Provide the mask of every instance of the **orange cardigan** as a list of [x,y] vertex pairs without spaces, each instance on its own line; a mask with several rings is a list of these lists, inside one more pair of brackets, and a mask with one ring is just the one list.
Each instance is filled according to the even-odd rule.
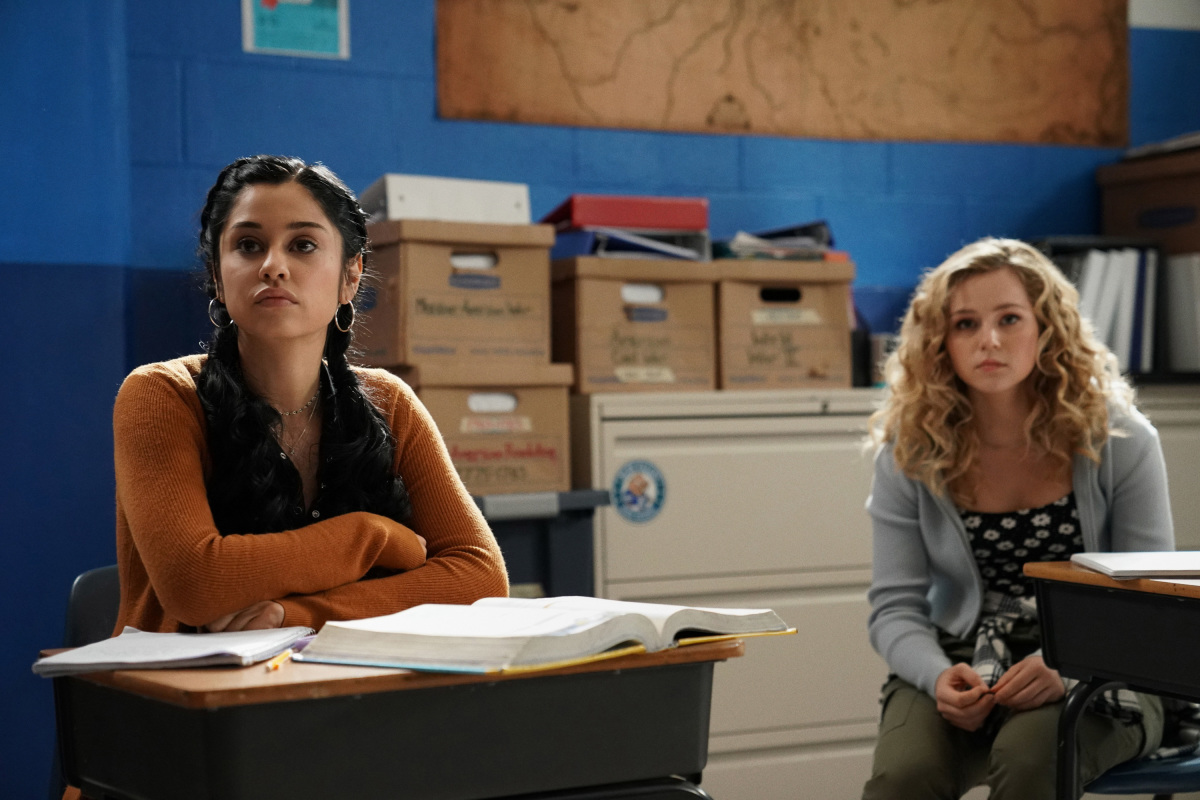
[[[508,583],[502,555],[487,524],[458,477],[431,417],[406,383],[382,369],[355,369],[362,387],[383,414],[397,442],[395,466],[410,492],[413,512],[409,527],[370,512],[355,512],[322,520],[295,530],[267,534],[222,536],[216,529],[206,497],[205,478],[211,468],[205,436],[205,420],[193,380],[207,357],[198,355],[142,366],[127,377],[118,394],[114,408],[117,544],[121,597],[116,633],[127,625],[150,631],[176,631],[202,625],[263,600],[277,600],[285,607],[285,624],[318,628],[327,620],[378,616],[426,602],[469,603],[481,597],[507,595]],[[381,579],[359,580],[375,566],[404,571]],[[428,556],[423,559],[414,531],[427,539]]]

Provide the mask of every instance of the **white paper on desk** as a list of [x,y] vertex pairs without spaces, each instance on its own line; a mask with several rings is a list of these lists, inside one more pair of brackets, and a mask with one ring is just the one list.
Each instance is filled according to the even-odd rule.
[[274,629],[212,633],[168,633],[146,632],[128,626],[118,636],[40,659],[32,666],[35,673],[47,677],[53,677],[101,670],[175,668],[217,665],[247,665],[268,659],[284,651],[301,638],[313,632],[308,627],[291,627]]
[[1116,579],[1168,577],[1191,578],[1200,578],[1200,551],[1150,551],[1138,552],[1077,553],[1071,556],[1072,562],[1100,572]]

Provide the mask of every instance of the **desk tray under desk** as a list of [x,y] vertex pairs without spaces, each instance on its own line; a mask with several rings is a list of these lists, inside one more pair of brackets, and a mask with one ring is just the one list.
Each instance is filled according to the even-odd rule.
[[[440,675],[292,663],[271,674],[258,665],[240,670],[256,686],[245,692],[229,685],[219,691],[175,692],[166,673],[118,672],[54,679],[64,769],[69,781],[97,800],[214,799],[403,797],[409,800],[471,800],[679,775],[699,775],[706,762],[713,661],[742,654],[741,642],[683,648],[663,654],[619,659],[551,673],[485,677]],[[289,700],[286,683],[311,675],[300,698]],[[339,685],[321,679],[338,671],[365,678]],[[161,682],[140,694],[134,688],[139,676]],[[175,675],[194,680],[197,671],[179,671]]]
[[[1043,633],[1042,638],[1046,662],[1065,676],[1083,681],[1098,679],[1120,681],[1137,690],[1189,699],[1200,698],[1200,671],[1195,667],[1200,660],[1200,596],[1182,596],[1169,591],[1170,584],[1141,580],[1115,582],[1096,573],[1087,576],[1085,569],[1055,564],[1038,565],[1026,566],[1035,584]],[[1086,579],[1086,583],[1042,578],[1054,574],[1049,568],[1066,566],[1071,571],[1057,574]]]

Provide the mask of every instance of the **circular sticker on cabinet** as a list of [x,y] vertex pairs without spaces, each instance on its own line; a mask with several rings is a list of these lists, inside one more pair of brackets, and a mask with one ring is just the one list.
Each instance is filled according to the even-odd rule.
[[659,513],[665,498],[665,483],[661,472],[655,465],[647,461],[629,461],[618,470],[613,482],[613,504],[622,517],[632,522],[641,523],[650,521]]

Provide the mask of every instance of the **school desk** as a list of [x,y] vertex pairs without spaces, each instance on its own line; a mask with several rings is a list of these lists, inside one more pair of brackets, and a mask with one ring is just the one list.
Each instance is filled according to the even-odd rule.
[[270,798],[403,797],[409,800],[466,800],[685,776],[697,782],[706,761],[713,663],[743,654],[741,640],[682,646],[657,653],[621,657],[557,670],[510,675],[458,675],[290,662],[271,672],[264,667],[110,671],[55,679],[55,697],[63,764],[68,780],[88,797],[117,800]]
[[1059,798],[1079,798],[1075,727],[1089,700],[1100,692],[1119,687],[1195,701],[1200,700],[1200,670],[1196,666],[1200,657],[1200,586],[1165,580],[1116,580],[1069,562],[1027,563],[1023,572],[1035,581],[1045,662],[1065,676],[1080,681],[1069,693],[1059,725],[1057,790]]

